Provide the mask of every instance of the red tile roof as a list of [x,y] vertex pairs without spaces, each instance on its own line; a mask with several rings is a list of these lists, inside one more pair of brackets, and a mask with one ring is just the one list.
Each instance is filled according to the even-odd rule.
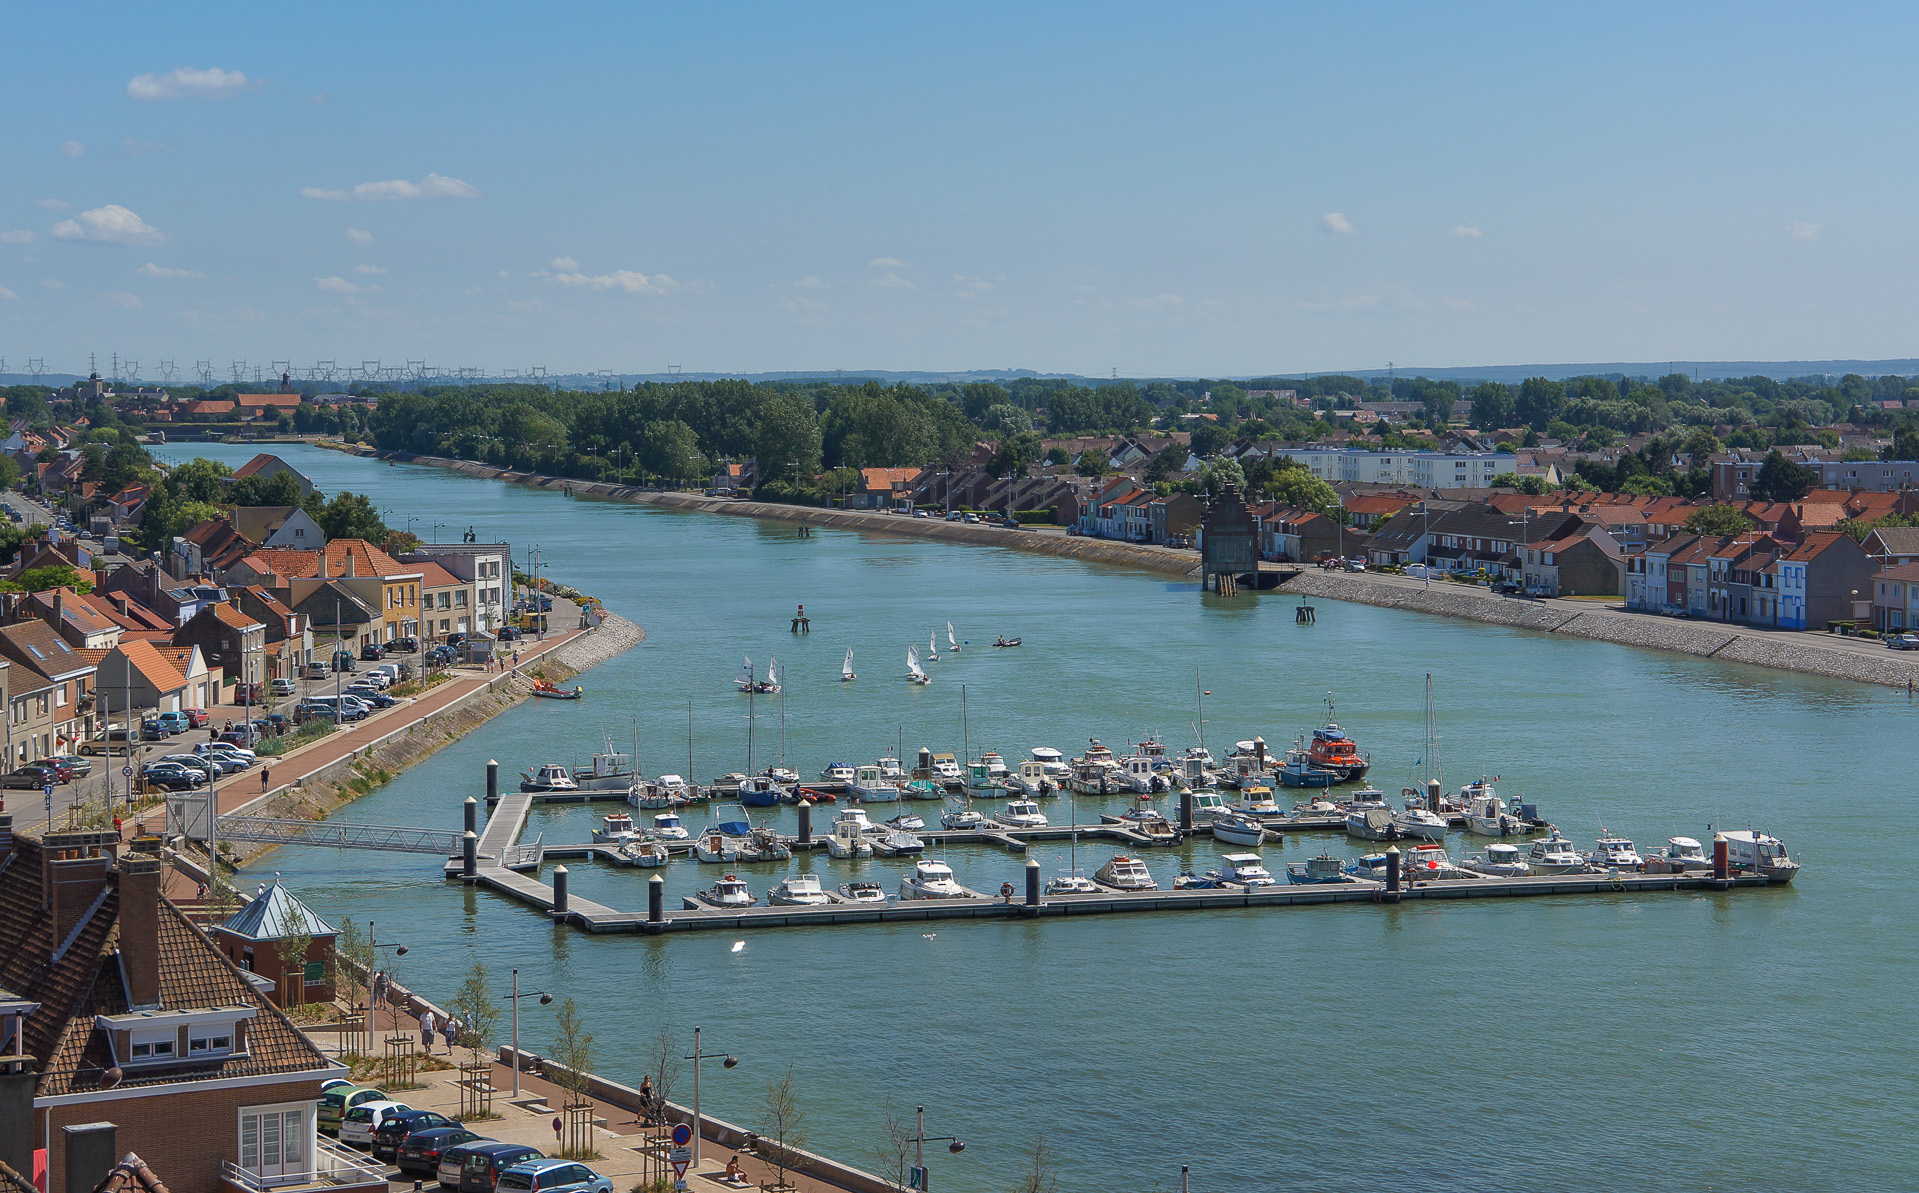
[[146,683],[161,693],[171,692],[185,686],[186,680],[181,669],[175,667],[157,645],[138,636],[124,636],[117,650],[142,677]]

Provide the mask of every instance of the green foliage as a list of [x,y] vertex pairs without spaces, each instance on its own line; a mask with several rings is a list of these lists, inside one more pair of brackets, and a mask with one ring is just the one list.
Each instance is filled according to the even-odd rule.
[[269,477],[249,476],[232,482],[227,490],[226,500],[234,506],[260,506],[281,507],[302,505],[302,497],[299,484],[291,473],[282,471]]
[[64,564],[53,564],[28,569],[10,581],[0,581],[0,591],[13,592],[39,592],[62,587],[71,589],[83,595],[92,592],[93,587],[91,583],[80,578],[72,566]]
[[1541,377],[1534,377],[1523,382],[1515,399],[1514,413],[1517,420],[1536,429],[1543,429],[1559,415],[1564,402],[1564,388],[1561,383]]
[[1804,497],[1817,483],[1817,473],[1812,469],[1788,460],[1781,451],[1775,449],[1768,453],[1748,491],[1755,501],[1790,502]]
[[44,532],[45,527],[38,524],[17,525],[10,523],[0,523],[0,564],[11,563],[24,545]]
[[1521,476],[1513,473],[1503,473],[1495,476],[1490,483],[1491,488],[1511,489],[1524,495],[1539,496],[1550,490],[1543,476],[1536,475]]
[[1721,503],[1696,509],[1687,518],[1683,528],[1690,532],[1714,535],[1733,535],[1745,533],[1756,526],[1755,521],[1736,506]]
[[290,908],[283,911],[278,923],[272,926],[277,935],[272,945],[281,963],[283,977],[279,989],[283,1007],[296,1008],[304,1004],[305,996],[304,965],[312,940],[304,917],[293,913]]
[[1907,461],[1919,460],[1919,431],[1910,427],[1898,430],[1892,443],[1883,453],[1883,459]]
[[502,1015],[501,1008],[490,992],[487,970],[483,962],[477,961],[450,1004],[450,1010],[462,1020],[461,1040],[475,1056],[487,1046],[498,1029]]
[[362,494],[341,492],[326,504],[317,520],[329,540],[346,538],[361,539],[376,545],[384,544],[388,536],[388,530],[369,498]]
[[1097,448],[1089,448],[1081,453],[1074,469],[1078,475],[1086,477],[1100,477],[1110,471],[1110,462],[1107,452]]

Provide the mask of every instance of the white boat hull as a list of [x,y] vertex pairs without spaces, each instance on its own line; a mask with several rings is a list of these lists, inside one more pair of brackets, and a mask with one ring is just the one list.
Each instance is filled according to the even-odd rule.
[[1237,825],[1230,825],[1215,821],[1209,828],[1215,840],[1223,843],[1257,848],[1265,843],[1266,831],[1263,827],[1250,829]]
[[956,883],[943,883],[935,885],[922,884],[910,879],[901,881],[898,896],[901,901],[917,900],[969,899],[973,897],[970,893]]

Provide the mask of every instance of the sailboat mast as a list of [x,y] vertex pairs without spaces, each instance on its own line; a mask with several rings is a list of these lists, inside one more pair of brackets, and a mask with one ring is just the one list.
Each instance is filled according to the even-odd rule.
[[967,717],[967,704],[966,685],[962,683],[962,703],[963,743],[962,758],[970,767],[970,734]]
[[753,733],[755,720],[754,705],[754,689],[757,685],[749,684],[749,720],[747,744],[747,757],[748,775],[752,774],[752,763]]

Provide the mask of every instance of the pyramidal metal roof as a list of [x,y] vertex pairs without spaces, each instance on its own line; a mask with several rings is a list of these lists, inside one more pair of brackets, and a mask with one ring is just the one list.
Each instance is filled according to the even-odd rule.
[[219,926],[221,930],[247,939],[263,941],[279,939],[304,934],[311,937],[333,936],[337,933],[279,882],[275,881],[267,887],[265,893],[255,898],[237,913]]

